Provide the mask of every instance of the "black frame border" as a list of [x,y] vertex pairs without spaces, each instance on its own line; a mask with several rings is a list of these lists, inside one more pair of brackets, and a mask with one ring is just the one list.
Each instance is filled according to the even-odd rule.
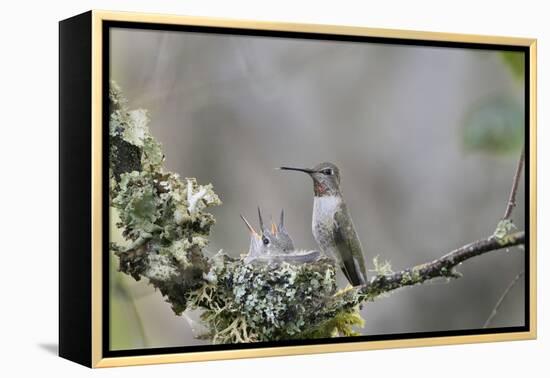
[[92,54],[92,13],[90,11],[59,22],[59,193],[59,308],[59,334],[59,356],[86,366],[92,366],[92,306],[91,302],[92,282],[92,273],[90,267],[91,255],[92,184],[91,165],[91,120],[92,76],[91,72]]

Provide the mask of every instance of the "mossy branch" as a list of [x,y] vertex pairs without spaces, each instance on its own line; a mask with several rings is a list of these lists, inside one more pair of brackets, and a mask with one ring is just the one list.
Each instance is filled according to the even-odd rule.
[[160,145],[150,133],[147,112],[143,110],[129,110],[119,88],[112,82],[110,92],[110,201],[114,220],[116,214],[120,220],[116,225],[125,240],[124,245],[111,243],[110,249],[119,258],[119,270],[137,280],[144,278],[163,295],[176,315],[181,315],[187,309],[202,309],[202,320],[207,330],[204,336],[214,343],[230,343],[333,336],[357,334],[353,327],[362,325],[359,297],[357,293],[331,301],[338,291],[335,278],[336,269],[332,259],[322,258],[306,264],[287,261],[271,263],[247,263],[241,258],[233,258],[220,251],[212,256],[206,250],[214,217],[207,211],[209,207],[222,205],[211,184],[201,185],[193,178],[181,179],[178,174],[166,170]]
[[[279,261],[268,263],[246,263],[243,258],[234,258],[222,252],[206,253],[211,229],[215,222],[214,216],[206,211],[211,207],[222,205],[211,184],[201,185],[193,178],[184,178],[164,168],[164,157],[160,145],[150,133],[148,116],[145,110],[129,110],[118,86],[112,82],[109,93],[110,105],[109,139],[110,153],[110,201],[112,212],[111,220],[118,218],[117,227],[125,241],[123,245],[111,243],[110,250],[119,258],[119,270],[137,280],[144,278],[163,295],[176,315],[181,315],[186,309],[200,309],[206,330],[205,337],[216,343],[236,343],[262,341],[321,338],[357,335],[356,327],[363,327],[364,322],[359,311],[364,303],[396,289],[416,285],[438,277],[459,277],[456,266],[467,260],[488,252],[525,243],[525,232],[514,232],[515,226],[508,217],[500,221],[492,237],[465,245],[431,262],[393,273],[388,262],[380,264],[375,257],[374,264],[377,274],[366,286],[339,290],[335,278],[337,269],[332,259],[322,257],[313,262],[299,264],[291,261]],[[509,203],[514,205],[518,178],[521,171],[518,167]]]
[[485,239],[473,242],[456,249],[437,259],[431,262],[423,264],[394,273],[383,275],[376,275],[367,285],[357,290],[368,300],[372,300],[381,295],[400,288],[417,285],[429,280],[436,278],[458,278],[462,275],[454,269],[463,262],[472,258],[489,252],[524,244],[525,242],[525,231],[520,231],[500,237],[493,235]]

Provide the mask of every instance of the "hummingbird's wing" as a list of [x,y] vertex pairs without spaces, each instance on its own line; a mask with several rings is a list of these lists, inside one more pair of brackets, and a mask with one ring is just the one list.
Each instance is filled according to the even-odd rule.
[[364,258],[360,241],[357,234],[352,220],[344,204],[339,210],[334,213],[334,219],[335,223],[334,232],[334,238],[336,250],[341,260],[342,268],[347,279],[353,286],[364,285],[366,282],[367,276]]

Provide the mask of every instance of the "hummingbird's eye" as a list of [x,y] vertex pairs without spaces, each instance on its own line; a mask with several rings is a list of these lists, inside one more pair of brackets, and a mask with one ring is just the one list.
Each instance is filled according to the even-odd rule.
[[264,237],[262,238],[263,244],[267,246],[270,242],[270,240],[266,237]]
[[322,170],[323,174],[327,175],[331,176],[329,175],[333,175],[333,170],[330,168],[326,168],[328,169],[324,169],[323,172]]

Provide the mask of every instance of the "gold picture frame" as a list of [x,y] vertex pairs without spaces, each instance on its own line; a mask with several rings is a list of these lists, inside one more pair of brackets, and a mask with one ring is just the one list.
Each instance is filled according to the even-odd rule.
[[[535,339],[537,334],[536,261],[537,148],[536,123],[536,59],[537,39],[372,28],[347,26],[267,22],[153,14],[116,12],[94,10],[60,23],[60,161],[61,167],[60,236],[60,356],[91,367],[106,367],[273,356],[427,346]],[[320,35],[370,37],[408,41],[421,41],[522,47],[526,53],[528,64],[525,84],[528,88],[528,133],[529,140],[527,162],[529,195],[528,260],[528,329],[524,331],[368,341],[317,344],[313,341],[308,345],[276,346],[175,353],[163,353],[120,356],[105,356],[103,347],[105,342],[103,309],[105,292],[104,281],[106,253],[104,249],[105,227],[104,201],[106,196],[104,178],[106,145],[104,141],[105,79],[103,75],[105,44],[105,25],[110,22],[120,22],[177,26],[179,25],[262,31],[308,33]],[[74,201],[84,201],[80,212],[69,208]],[[81,178],[68,177],[77,169],[82,171]],[[79,131],[75,122],[90,122],[90,128],[79,125]],[[89,154],[80,160],[80,154]]]

